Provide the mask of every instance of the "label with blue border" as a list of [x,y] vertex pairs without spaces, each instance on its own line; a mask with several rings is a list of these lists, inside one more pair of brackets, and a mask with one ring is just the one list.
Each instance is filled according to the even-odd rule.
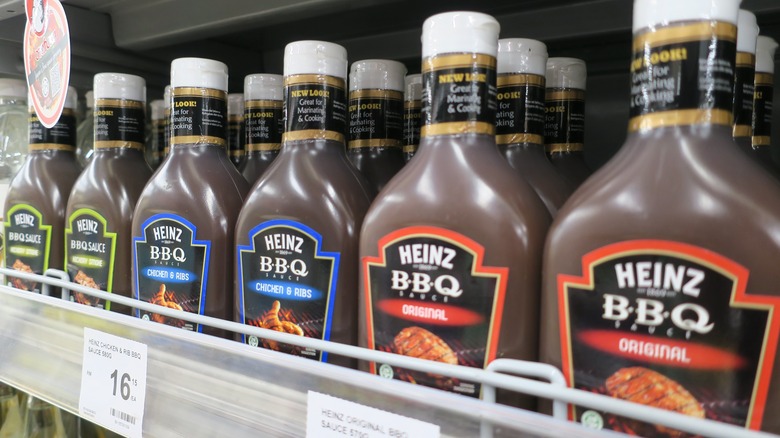
[[[248,325],[325,340],[330,340],[332,318],[340,257],[339,253],[322,251],[322,236],[310,227],[291,220],[270,220],[260,224],[249,232],[249,245],[236,247],[239,264],[239,309],[241,321]],[[277,343],[252,336],[243,336],[243,342],[253,346],[259,346],[319,361],[327,361],[327,352]]]
[[[172,309],[195,313],[203,315],[205,311],[207,280],[210,250],[210,240],[197,240],[197,227],[186,219],[172,214],[157,214],[148,218],[142,225],[142,236],[133,236],[134,288],[134,298]],[[194,331],[203,331],[199,325],[178,319],[136,309],[136,316],[145,320],[149,320]]]

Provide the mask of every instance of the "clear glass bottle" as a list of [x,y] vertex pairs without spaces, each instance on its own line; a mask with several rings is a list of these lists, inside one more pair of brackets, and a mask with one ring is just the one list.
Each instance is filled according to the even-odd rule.
[[94,92],[91,90],[86,92],[85,96],[86,104],[86,110],[84,118],[77,128],[76,136],[77,140],[76,154],[79,164],[83,169],[87,165],[92,158],[94,151],[93,147],[94,139]]
[[264,74],[253,74],[245,77],[244,84],[244,125],[246,152],[246,156],[241,169],[241,173],[252,186],[262,176],[279,154],[284,127],[283,112],[283,79],[282,75]]
[[24,429],[24,424],[23,411],[20,406],[17,391],[12,387],[6,384],[0,383],[0,438],[17,438],[23,435]]
[[0,188],[6,188],[11,179],[21,167],[27,154],[27,92],[26,84],[23,80],[7,79],[0,79]]
[[78,417],[36,397],[28,396],[25,412],[25,426],[23,438],[80,438]]

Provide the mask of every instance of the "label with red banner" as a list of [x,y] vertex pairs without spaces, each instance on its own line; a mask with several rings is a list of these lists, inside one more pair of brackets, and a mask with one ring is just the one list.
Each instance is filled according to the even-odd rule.
[[[363,257],[368,344],[368,348],[451,364],[483,368],[495,358],[509,268],[483,266],[484,246],[460,234],[442,228],[418,226],[398,230],[383,237],[378,243],[379,257]],[[387,378],[394,378],[476,397],[480,396],[480,384],[381,364],[370,363],[371,371]]]
[[[583,258],[582,277],[558,275],[559,312],[561,328],[562,368],[570,386],[684,414],[759,429],[762,422],[778,340],[778,317],[774,311],[780,303],[780,298],[746,293],[749,270],[731,260],[701,247],[661,240],[638,240],[612,244],[591,252]],[[668,430],[662,426],[637,422],[599,412],[571,407],[572,419],[632,434],[659,436],[679,436],[679,432]]]
[[58,0],[26,0],[27,18],[23,42],[25,71],[32,105],[42,124],[51,129],[57,122],[62,112],[67,94],[70,74],[71,52],[68,22],[63,8]]

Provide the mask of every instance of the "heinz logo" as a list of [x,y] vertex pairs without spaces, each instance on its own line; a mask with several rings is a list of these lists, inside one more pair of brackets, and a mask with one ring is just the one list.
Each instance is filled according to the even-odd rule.
[[437,245],[417,243],[418,244],[410,244],[402,245],[398,247],[401,265],[420,264],[424,264],[438,266],[447,269],[454,269],[452,261],[457,253],[453,248],[448,248]]
[[616,264],[615,269],[618,287],[622,289],[629,288],[651,288],[671,290],[694,297],[698,297],[701,291],[700,286],[705,277],[705,273],[698,269],[676,265],[671,263],[653,262],[631,262]]
[[98,233],[98,225],[97,221],[89,219],[80,219],[76,221],[76,227],[78,232],[83,233]]
[[293,251],[297,253],[302,253],[302,247],[304,242],[303,238],[288,234],[279,233],[279,234],[268,235],[264,236],[265,245],[267,250],[284,250]]
[[159,241],[164,240],[169,240],[179,242],[181,242],[181,238],[182,230],[176,227],[172,226],[159,226],[152,229],[153,235],[155,240]]
[[21,213],[14,216],[15,224],[18,226],[34,226],[35,216],[30,214],[25,213]]

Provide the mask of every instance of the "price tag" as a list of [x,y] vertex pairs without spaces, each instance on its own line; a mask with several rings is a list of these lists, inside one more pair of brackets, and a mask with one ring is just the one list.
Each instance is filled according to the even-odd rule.
[[79,403],[79,412],[82,417],[109,429],[124,436],[133,438],[142,436],[142,423],[144,412],[147,370],[147,346],[141,343],[91,329],[85,327],[82,375]]
[[309,390],[307,405],[307,421],[306,438],[341,438],[345,437],[368,438],[440,438],[440,427],[436,425],[323,394]]

